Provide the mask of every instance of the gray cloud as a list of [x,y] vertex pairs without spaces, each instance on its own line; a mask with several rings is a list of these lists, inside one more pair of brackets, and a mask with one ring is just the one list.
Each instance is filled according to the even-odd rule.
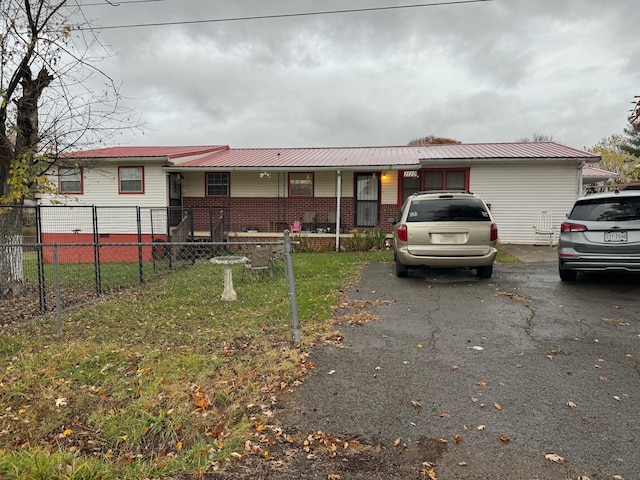
[[[135,144],[230,144],[234,147],[403,144],[416,137],[431,134],[472,142],[511,141],[537,133],[551,134],[557,140],[575,147],[590,147],[605,136],[622,132],[632,97],[640,94],[640,47],[635,38],[635,21],[640,15],[638,0],[535,0],[497,0],[485,3],[319,16],[103,31],[103,40],[116,55],[101,67],[119,82],[129,105],[139,110],[150,129],[145,136],[122,139]],[[344,1],[278,0],[166,1],[116,7],[92,7],[90,16],[99,25],[127,24],[261,15],[404,4],[397,0]]]

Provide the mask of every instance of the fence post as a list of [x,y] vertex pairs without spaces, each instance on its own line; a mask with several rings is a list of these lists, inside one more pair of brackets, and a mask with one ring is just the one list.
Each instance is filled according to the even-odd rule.
[[291,255],[291,239],[289,230],[284,230],[284,254],[287,274],[289,294],[292,318],[291,321],[291,326],[294,344],[299,345],[301,341],[300,334],[300,325],[298,315],[297,300],[295,286],[294,274]]
[[57,246],[55,243],[53,246],[53,262],[54,284],[55,303],[56,311],[57,327],[57,331],[58,339],[62,337],[61,307],[61,300],[60,281],[59,272],[58,251]]
[[143,256],[142,238],[141,215],[141,209],[138,205],[136,208],[137,234],[138,248],[138,256],[139,278],[139,283],[142,284],[144,283]]
[[101,277],[101,266],[100,253],[99,238],[98,215],[98,206],[92,206],[93,224],[94,250],[95,279],[96,293],[98,296],[102,294]]

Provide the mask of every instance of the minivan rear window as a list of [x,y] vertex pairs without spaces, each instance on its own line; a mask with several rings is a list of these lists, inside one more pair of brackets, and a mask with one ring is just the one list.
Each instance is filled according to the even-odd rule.
[[407,222],[462,221],[490,221],[490,217],[483,202],[479,199],[463,199],[448,198],[444,199],[412,199],[406,219]]
[[607,198],[587,199],[579,201],[574,207],[569,217],[571,220],[594,221],[617,221],[615,222],[640,220],[640,197],[621,197],[617,198]]

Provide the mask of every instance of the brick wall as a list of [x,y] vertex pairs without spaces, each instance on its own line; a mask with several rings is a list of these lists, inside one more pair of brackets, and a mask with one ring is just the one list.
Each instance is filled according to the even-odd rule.
[[[316,228],[323,228],[327,226],[328,212],[336,210],[336,199],[331,197],[305,198],[274,198],[270,197],[256,198],[242,198],[184,197],[183,202],[184,207],[194,208],[194,231],[209,231],[209,208],[213,210],[214,221],[218,218],[220,210],[224,210],[227,218],[225,227],[230,231],[236,231],[257,230],[263,232],[275,232],[284,230],[296,220],[302,221],[304,211],[316,211]],[[354,228],[355,211],[353,198],[344,196],[341,200],[341,227],[345,232]],[[398,207],[394,205],[381,204],[379,227],[383,232],[392,232],[394,226],[388,223],[388,218],[398,218]]]

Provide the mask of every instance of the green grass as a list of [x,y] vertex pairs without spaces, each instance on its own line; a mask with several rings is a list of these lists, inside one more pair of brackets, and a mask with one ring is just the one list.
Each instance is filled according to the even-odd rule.
[[222,271],[203,259],[187,269],[145,285],[135,285],[105,301],[63,315],[63,339],[57,339],[55,319],[45,318],[4,328],[0,341],[0,433],[0,477],[11,479],[41,478],[46,479],[161,478],[177,474],[202,475],[242,449],[246,440],[253,437],[266,418],[264,409],[285,387],[293,385],[313,367],[307,363],[305,348],[327,332],[333,308],[339,303],[344,289],[357,280],[361,266],[368,262],[393,260],[391,252],[294,254],[294,263],[299,315],[302,326],[302,346],[292,346],[287,280],[281,268],[272,281],[240,277],[241,266],[234,273],[237,302],[221,302]]

